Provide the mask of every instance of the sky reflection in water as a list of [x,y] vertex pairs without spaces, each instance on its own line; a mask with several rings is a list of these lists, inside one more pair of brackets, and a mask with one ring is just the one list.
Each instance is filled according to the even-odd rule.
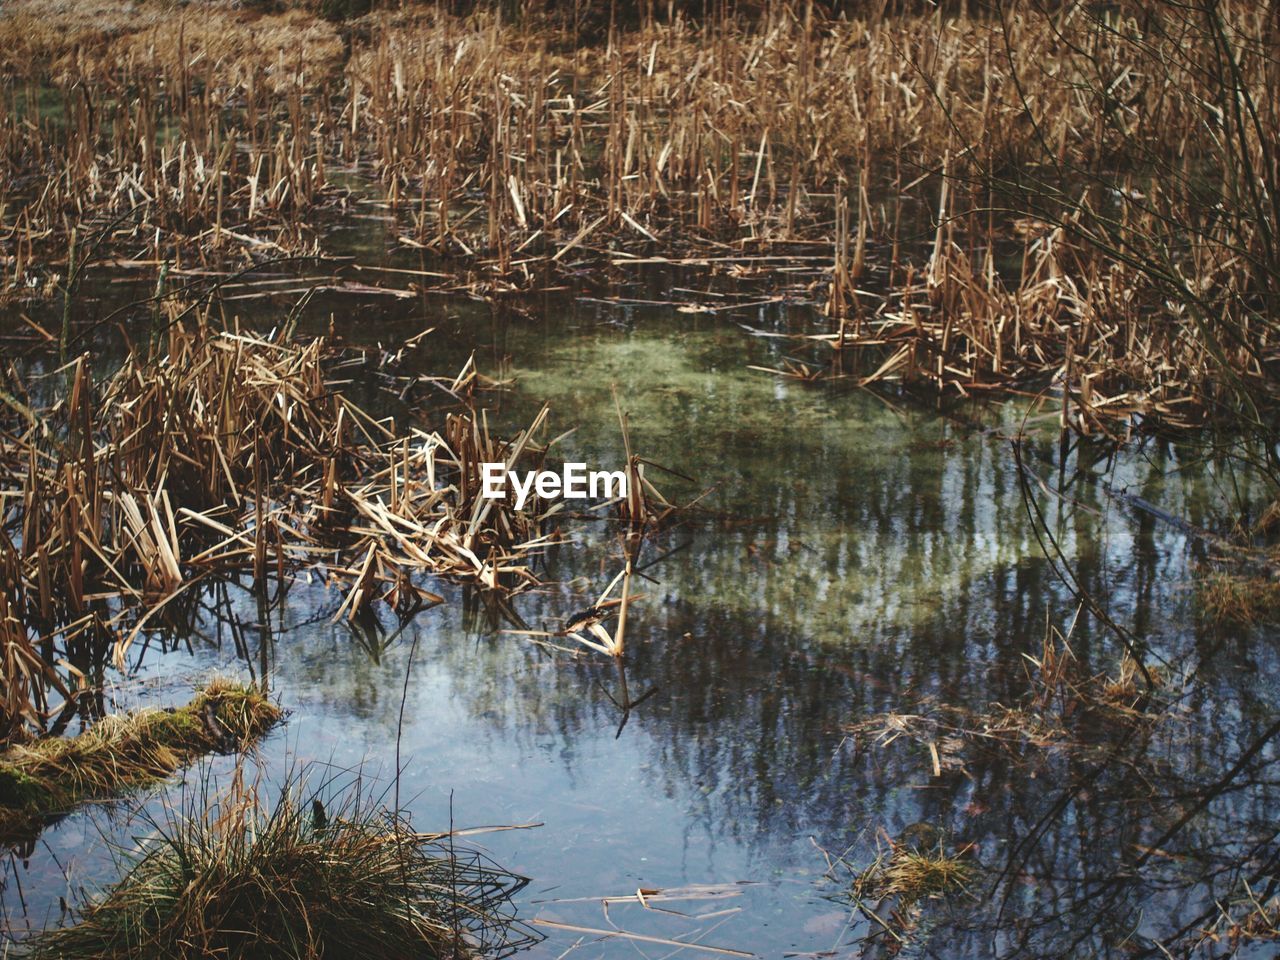
[[[402,795],[421,830],[461,825],[543,822],[543,827],[479,838],[498,862],[533,879],[521,896],[523,916],[607,927],[599,904],[538,902],[634,893],[636,888],[750,881],[734,899],[671,906],[700,913],[741,906],[741,912],[697,924],[621,906],[610,911],[620,927],[665,938],[700,931],[706,942],[771,957],[828,950],[854,957],[869,926],[840,900],[819,847],[867,864],[884,838],[924,819],[972,849],[982,868],[971,897],[929,905],[923,921],[922,956],[1125,954],[1128,934],[1168,934],[1208,905],[1199,875],[1273,850],[1274,791],[1263,776],[1215,801],[1175,845],[1184,860],[1159,859],[1127,878],[1144,845],[1159,836],[1193,787],[1214,781],[1274,712],[1271,646],[1196,628],[1189,587],[1194,551],[1180,531],[1107,497],[1099,483],[1075,479],[1060,497],[1036,495],[1075,574],[1132,631],[1200,680],[1176,718],[1121,746],[1117,730],[1092,730],[1093,742],[1124,757],[1058,809],[1064,787],[1096,769],[1066,752],[1027,750],[1023,763],[987,751],[960,755],[964,767],[934,777],[928,752],[904,740],[881,749],[849,739],[847,726],[880,711],[924,713],[937,701],[982,711],[1027,694],[1023,653],[1038,653],[1047,622],[1066,630],[1076,606],[1041,551],[1028,519],[1009,440],[1022,414],[1014,407],[981,413],[986,431],[848,388],[795,385],[745,368],[748,363],[776,366],[783,347],[745,334],[733,320],[559,302],[529,320],[509,321],[449,303],[419,362],[428,373],[453,372],[474,348],[481,371],[515,377],[515,389],[490,397],[495,425],[519,426],[548,401],[555,433],[576,426],[560,455],[611,470],[623,462],[613,394],[629,412],[636,451],[697,479],[697,487],[650,472],[663,491],[685,499],[710,486],[704,513],[665,533],[645,555],[671,554],[652,567],[627,631],[626,684],[633,697],[657,688],[622,726],[620,678],[610,662],[552,656],[511,634],[459,589],[380,649],[396,623],[365,633],[327,620],[341,599],[317,586],[297,585],[263,631],[251,596],[230,594],[251,649],[269,642],[273,689],[292,716],[260,749],[269,777],[310,759],[391,777],[406,665],[417,640],[404,710]],[[111,876],[97,831],[127,838],[122,819],[102,810],[79,813],[48,831],[25,867],[5,870],[4,909],[14,927],[28,922],[40,926],[63,893]],[[1196,524],[1212,522],[1224,482],[1213,470],[1151,445],[1116,462],[1084,464],[1111,484]],[[616,552],[587,526],[575,527],[596,545],[565,545],[548,558],[547,578],[564,582],[518,599],[517,610],[530,625],[557,627],[613,577]],[[215,667],[238,670],[233,645],[211,622],[189,651],[144,658],[137,681],[115,692],[121,705],[186,697],[183,681]],[[1115,672],[1121,651],[1106,630],[1084,617],[1070,639],[1082,676]],[[671,947],[586,938],[581,957],[666,956]],[[391,342],[417,330],[359,319],[337,324],[353,338]],[[579,935],[547,930],[532,956],[559,957]],[[994,884],[1015,843],[1033,837],[1006,885]],[[753,317],[759,327],[804,323],[779,311]],[[1057,472],[1031,461],[1050,484]]]

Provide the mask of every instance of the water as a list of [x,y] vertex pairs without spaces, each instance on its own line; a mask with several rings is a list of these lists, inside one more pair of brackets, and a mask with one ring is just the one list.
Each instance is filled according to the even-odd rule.
[[[1275,653],[1268,637],[1199,627],[1191,589],[1200,548],[1179,529],[1106,493],[1106,483],[1199,526],[1219,523],[1232,483],[1221,467],[1152,443],[1107,460],[1096,450],[1073,457],[1060,482],[1052,433],[1029,443],[1029,464],[1047,483],[1035,493],[1063,556],[1048,559],[1030,523],[1010,441],[1027,410],[1019,405],[932,411],[903,397],[878,397],[844,382],[808,386],[747,368],[779,365],[795,348],[742,330],[821,330],[811,309],[781,305],[705,317],[659,307],[618,307],[560,294],[503,308],[435,295],[405,302],[340,296],[312,301],[304,326],[334,325],[350,342],[389,345],[436,325],[410,366],[435,374],[454,373],[473,351],[482,372],[514,381],[485,400],[496,427],[515,430],[548,402],[562,457],[613,470],[623,459],[615,403],[627,411],[636,452],[693,479],[648,473],[673,500],[705,495],[696,510],[650,545],[622,668],[596,654],[574,659],[534,646],[472,593],[440,586],[448,601],[401,626],[391,618],[372,631],[330,622],[341,597],[302,582],[264,619],[251,595],[229,590],[228,609],[241,621],[247,660],[213,618],[178,651],[148,652],[110,694],[115,706],[185,700],[194,678],[269,665],[272,691],[291,716],[262,743],[259,760],[269,780],[307,761],[391,779],[399,740],[402,800],[419,828],[541,823],[477,838],[497,862],[532,879],[518,899],[522,918],[702,942],[767,957],[859,954],[874,926],[845,899],[849,871],[828,875],[828,853],[861,868],[910,823],[932,823],[978,867],[968,894],[927,903],[909,956],[1130,955],[1191,921],[1239,874],[1267,878],[1275,837],[1270,745],[1157,856],[1139,864],[1145,849],[1242,754],[1275,712]],[[935,777],[928,747],[905,737],[884,747],[850,729],[878,712],[939,716],[939,703],[989,715],[1030,695],[1027,655],[1039,656],[1047,624],[1066,632],[1079,607],[1053,567],[1064,563],[1116,621],[1163,656],[1172,692],[1188,691],[1164,722],[1136,727],[1085,718],[1073,728],[1081,746],[941,742],[945,769]],[[57,824],[3,872],[3,912],[19,932],[57,919],[58,903],[113,877],[104,842],[137,833],[121,809],[86,809]],[[617,548],[600,524],[582,523],[541,571],[550,585],[517,598],[514,609],[531,627],[556,626],[595,597],[617,570]],[[667,957],[675,947],[544,927],[530,957]],[[1080,678],[1117,671],[1123,649],[1112,633],[1085,612],[1069,638]],[[615,903],[605,916],[599,897],[700,884],[731,885],[734,897],[665,904],[690,918]],[[356,394],[408,421],[423,414],[429,391],[401,403],[364,384]],[[281,305],[250,300],[227,306],[250,318],[280,317]],[[121,302],[138,291],[97,279],[85,293]],[[658,276],[631,296],[654,299],[678,278]],[[226,778],[225,757],[197,770]],[[110,363],[111,338],[101,335],[100,362]]]

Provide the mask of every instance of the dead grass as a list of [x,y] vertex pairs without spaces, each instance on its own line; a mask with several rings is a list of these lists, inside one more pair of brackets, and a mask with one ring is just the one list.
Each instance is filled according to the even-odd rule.
[[205,6],[201,10],[163,17],[147,29],[124,36],[112,46],[112,55],[172,75],[182,75],[190,63],[209,65],[198,74],[202,80],[232,90],[251,87],[260,83],[279,94],[289,89],[320,83],[340,69],[344,50],[335,26],[303,10],[292,10],[276,15],[260,15],[231,7]]
[[[1275,265],[1263,202],[1275,177],[1271,111],[1245,122],[1221,104],[1223,61],[1246,104],[1267,104],[1274,80],[1265,9],[1236,5],[1207,21],[1183,6],[1007,5],[998,17],[858,12],[832,20],[778,1],[731,20],[652,19],[586,42],[529,7],[516,24],[482,8],[468,19],[441,15],[434,5],[405,5],[338,28],[299,9],[266,17],[224,3],[144,14],[104,6],[93,19],[60,8],[42,23],[24,6],[0,19],[0,33],[35,46],[9,64],[9,111],[0,122],[0,174],[16,187],[0,220],[10,291],[40,291],[67,254],[70,226],[83,238],[125,213],[106,247],[157,261],[239,259],[272,250],[312,251],[322,244],[323,210],[348,202],[330,175],[338,164],[382,185],[386,200],[365,207],[389,218],[399,243],[448,257],[460,282],[487,294],[556,284],[560,270],[679,260],[773,276],[824,308],[836,373],[853,366],[864,383],[916,382],[967,396],[1035,385],[1060,395],[1063,428],[1123,437],[1135,419],[1182,429],[1244,410],[1252,424],[1265,421],[1252,406],[1273,404]],[[21,107],[50,76],[61,124]]]
[[[877,847],[877,855],[871,863],[854,873],[848,892],[856,907],[873,925],[869,940],[884,940],[892,956],[907,944],[930,900],[940,900],[969,894],[969,885],[978,871],[968,848],[949,851],[945,838],[930,824],[916,823],[905,828],[899,836]],[[838,872],[852,871],[853,867],[842,858],[830,863],[830,870]]]
[[1211,622],[1244,627],[1273,622],[1280,616],[1280,581],[1268,576],[1248,576],[1226,572],[1217,572],[1197,580],[1196,595],[1201,614]]
[[1253,945],[1280,941],[1280,898],[1274,897],[1267,898],[1254,891],[1245,881],[1242,892],[1228,900],[1221,898],[1215,904],[1219,911],[1216,917],[1187,939],[1191,948],[1223,944],[1232,952],[1245,950]]
[[1126,652],[1121,656],[1113,674],[1085,672],[1069,646],[1070,629],[1064,634],[1047,622],[1038,652],[1024,655],[1026,676],[1023,694],[1012,703],[991,703],[979,709],[939,702],[931,696],[912,706],[912,712],[889,712],[861,718],[843,728],[856,745],[870,744],[882,749],[900,741],[914,745],[926,758],[933,776],[969,772],[968,764],[977,756],[994,750],[1007,762],[1035,767],[1055,753],[1068,752],[1074,757],[1106,753],[1111,747],[1096,740],[1097,725],[1117,731],[1160,724],[1172,718],[1162,706],[1173,693],[1173,678],[1154,666],[1143,668]]
[[[103,49],[115,38],[124,37],[148,27],[165,15],[162,5],[149,3],[123,3],[118,0],[18,0],[6,4],[0,19],[0,68],[7,75],[25,75],[34,68],[59,70],[59,63],[78,50],[84,52]],[[63,69],[75,69],[74,59],[63,65]]]
[[266,15],[243,4],[214,0],[193,7],[171,2],[121,2],[109,0],[10,0],[0,18],[0,69],[10,75],[29,76],[38,71],[63,82],[75,82],[92,63],[110,61],[122,72],[137,66],[180,74],[185,66],[205,64],[201,79],[212,77],[228,88],[262,78],[276,89],[323,76],[340,66],[344,48],[334,25],[300,8]]
[[884,895],[897,895],[905,902],[913,903],[923,899],[941,897],[951,893],[964,892],[973,873],[972,865],[961,857],[948,853],[941,846],[930,850],[905,849],[895,850],[880,879]]

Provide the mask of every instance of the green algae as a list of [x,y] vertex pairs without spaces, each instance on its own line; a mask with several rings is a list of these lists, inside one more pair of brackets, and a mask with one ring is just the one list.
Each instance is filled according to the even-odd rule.
[[84,802],[112,798],[170,776],[174,771],[203,754],[246,746],[265,732],[281,718],[281,710],[256,688],[217,679],[199,690],[190,703],[173,709],[149,709],[101,718],[87,731],[73,738],[50,737],[11,746],[0,754],[0,842],[8,842],[35,834],[48,819],[62,815]]

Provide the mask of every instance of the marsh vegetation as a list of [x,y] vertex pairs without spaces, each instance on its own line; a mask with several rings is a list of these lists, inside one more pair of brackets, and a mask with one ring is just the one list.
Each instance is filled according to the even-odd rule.
[[360,780],[341,789],[331,781],[312,785],[300,774],[279,785],[275,803],[263,796],[266,786],[235,780],[227,790],[212,796],[199,794],[159,824],[126,866],[123,878],[74,924],[38,939],[32,958],[245,957],[288,958],[374,951],[388,959],[506,954],[527,939],[509,916],[509,898],[524,882],[489,864],[478,852],[458,849],[450,834],[422,835],[363,792]]
[[[376,940],[387,955],[611,955],[1249,956],[1278,936],[1280,835],[1276,832],[1274,650],[1280,544],[1277,33],[1271,4],[819,3],[195,3],[15,0],[0,13],[0,840],[10,852],[0,888],[6,934],[34,957],[327,956]],[[626,479],[626,492],[573,500],[484,496],[487,463],[518,477],[579,463]],[[533,824],[487,837],[501,868],[456,848],[466,826]],[[325,765],[315,789],[297,775],[298,758]]]

